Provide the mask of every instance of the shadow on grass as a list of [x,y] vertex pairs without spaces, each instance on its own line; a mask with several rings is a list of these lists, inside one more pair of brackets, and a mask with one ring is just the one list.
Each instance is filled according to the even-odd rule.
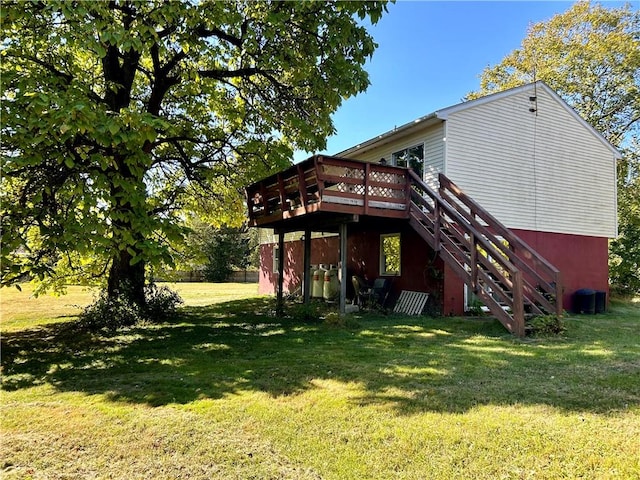
[[640,315],[625,323],[605,315],[597,321],[569,320],[571,337],[545,340],[519,340],[507,335],[496,320],[442,319],[366,316],[359,319],[360,328],[354,330],[272,316],[272,299],[258,298],[183,309],[173,322],[135,327],[121,332],[93,334],[79,331],[73,323],[55,324],[2,336],[3,390],[12,391],[49,383],[59,391],[78,391],[90,394],[103,394],[112,400],[157,406],[172,403],[185,404],[201,398],[215,399],[243,391],[261,391],[275,397],[298,394],[317,387],[313,380],[331,380],[359,384],[358,395],[351,397],[354,405],[387,404],[406,414],[424,411],[463,412],[481,405],[541,404],[572,411],[610,412],[640,406],[640,345],[624,330],[637,331]]

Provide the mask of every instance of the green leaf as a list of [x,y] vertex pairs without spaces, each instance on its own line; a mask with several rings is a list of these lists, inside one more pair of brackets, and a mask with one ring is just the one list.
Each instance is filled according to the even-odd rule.
[[[364,90],[369,83],[363,67],[375,44],[357,19],[358,14],[376,21],[384,10],[385,2],[134,2],[125,15],[114,2],[5,2],[2,13],[12,20],[3,24],[2,68],[3,72],[3,132],[3,148],[13,156],[3,163],[3,245],[17,245],[31,252],[22,259],[15,253],[8,258],[20,261],[21,271],[32,271],[48,287],[67,281],[88,281],[105,274],[124,248],[132,255],[132,263],[169,264],[184,241],[182,225],[195,212],[217,223],[241,224],[245,216],[242,189],[247,184],[291,164],[293,148],[320,149],[333,130],[331,116],[343,100]],[[203,26],[222,30],[217,40],[203,34]],[[239,73],[247,62],[264,72]],[[38,228],[31,227],[34,218],[42,219]]]

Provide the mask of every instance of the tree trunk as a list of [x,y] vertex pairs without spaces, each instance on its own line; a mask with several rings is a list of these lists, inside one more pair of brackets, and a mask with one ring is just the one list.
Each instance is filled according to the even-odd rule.
[[[113,234],[116,245],[124,243],[121,239],[126,238],[133,238],[135,243],[126,247],[115,247],[108,276],[107,293],[109,298],[124,297],[144,310],[146,304],[144,291],[145,283],[145,262],[139,259],[135,264],[131,264],[138,251],[136,246],[143,242],[145,233],[136,230],[134,219],[140,215],[140,205],[145,203],[145,185],[142,179],[135,175],[131,170],[124,156],[120,155],[114,155],[114,160],[117,166],[114,171],[114,178],[121,177],[111,187],[111,198],[113,202],[111,215],[112,221]],[[128,188],[123,187],[124,183]]]
[[110,298],[121,297],[125,297],[133,303],[144,309],[146,305],[144,290],[145,284],[145,261],[140,261],[133,265],[131,265],[132,254],[125,250],[117,253],[114,257],[109,272],[107,288],[107,293]]

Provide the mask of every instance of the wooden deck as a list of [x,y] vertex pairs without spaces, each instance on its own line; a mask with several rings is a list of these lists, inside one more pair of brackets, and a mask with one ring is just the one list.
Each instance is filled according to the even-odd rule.
[[525,335],[525,313],[562,315],[562,288],[559,271],[479,205],[443,174],[439,175],[440,188],[436,192],[409,169],[326,156],[315,156],[246,188],[249,222],[251,226],[275,228],[280,233],[299,230],[324,230],[357,220],[360,215],[405,220],[486,305],[508,330],[519,336]]
[[293,219],[310,214],[324,214],[369,215],[390,218],[409,218],[410,183],[407,169],[327,156],[315,156],[252,185],[246,189],[249,220],[250,226],[280,228],[287,228]]

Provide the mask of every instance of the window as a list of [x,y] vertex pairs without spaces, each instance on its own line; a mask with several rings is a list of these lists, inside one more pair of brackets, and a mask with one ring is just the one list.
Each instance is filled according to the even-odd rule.
[[420,144],[394,153],[392,155],[392,164],[396,166],[405,167],[410,167],[422,180],[424,169],[424,144]]
[[401,257],[401,247],[400,236],[399,232],[394,234],[389,234],[381,235],[380,240],[380,275],[393,275],[397,276],[400,275]]

